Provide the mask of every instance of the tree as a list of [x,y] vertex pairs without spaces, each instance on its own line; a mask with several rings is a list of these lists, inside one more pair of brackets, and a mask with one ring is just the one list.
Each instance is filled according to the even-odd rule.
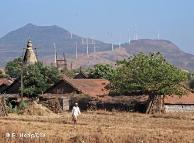
[[38,63],[31,65],[30,65],[25,68],[24,69],[24,87],[23,91],[24,95],[26,95],[30,97],[36,96],[41,93],[45,91],[47,88],[55,83],[59,80],[60,75],[58,71],[55,67],[48,66],[44,66],[42,63],[38,62]]
[[4,71],[0,69],[0,78],[6,78],[7,76]]
[[107,64],[98,64],[94,66],[95,67],[90,70],[90,74],[92,78],[101,78],[105,79],[110,80],[112,79],[115,73],[114,74],[115,70],[111,65]]
[[[39,62],[35,63],[37,64],[27,65],[23,65],[23,82],[24,86],[23,91],[24,95],[31,97],[36,96],[41,93],[43,92],[50,86],[59,80],[60,74],[56,68],[51,66],[46,66]],[[19,80],[21,76],[22,64],[22,58],[17,58],[12,61],[8,62],[5,69],[7,74],[11,77],[14,78],[19,78]],[[21,88],[20,91],[22,90]]]
[[187,78],[187,74],[183,71],[172,65],[167,62],[161,54],[157,53],[156,54],[152,53],[147,55],[140,53],[135,56],[128,59],[129,60],[124,60],[117,63],[117,67],[116,74],[112,80],[111,82],[111,86],[114,93],[123,94],[127,94],[133,92],[140,92],[144,94],[155,95],[170,95],[172,94],[181,95],[184,93],[184,89],[182,87],[180,83],[186,80]]
[[11,77],[12,78],[16,78],[20,77],[21,73],[22,62],[22,58],[20,57],[21,58],[17,58],[12,61],[8,62],[6,65],[5,69],[5,73]]

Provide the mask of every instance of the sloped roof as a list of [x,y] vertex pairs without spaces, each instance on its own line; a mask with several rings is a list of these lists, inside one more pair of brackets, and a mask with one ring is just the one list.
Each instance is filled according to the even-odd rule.
[[20,80],[21,82],[21,78],[19,78],[15,79],[4,91],[3,89],[3,92],[11,94],[14,94],[12,93],[17,94],[19,91],[19,89],[21,85]]
[[9,79],[5,78],[0,78],[0,86],[4,84],[5,85],[11,85],[13,81]]
[[164,102],[166,104],[194,104],[194,93],[190,93],[192,92],[188,93],[187,95],[184,95],[180,97],[176,95],[168,96],[165,97]]
[[71,85],[79,91],[83,93],[84,94],[91,96],[102,96],[107,95],[109,94],[109,90],[106,88],[109,83],[109,81],[108,80],[100,79],[71,79],[67,80]]
[[62,81],[68,84],[72,87],[77,91],[81,92],[83,94],[93,97],[97,97],[104,96],[109,94],[109,89],[107,87],[110,82],[108,80],[100,79],[73,79],[67,78],[65,75],[62,80],[61,80],[57,83],[48,89],[47,90],[45,93],[47,93],[48,90],[52,88],[55,88],[57,84],[60,84],[61,82]]
[[80,70],[80,72],[76,75],[75,75],[74,79],[87,79],[89,76],[87,74]]

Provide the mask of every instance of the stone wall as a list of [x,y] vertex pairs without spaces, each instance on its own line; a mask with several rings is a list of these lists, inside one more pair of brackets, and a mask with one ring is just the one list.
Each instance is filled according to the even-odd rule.
[[194,112],[194,105],[164,105],[165,112]]

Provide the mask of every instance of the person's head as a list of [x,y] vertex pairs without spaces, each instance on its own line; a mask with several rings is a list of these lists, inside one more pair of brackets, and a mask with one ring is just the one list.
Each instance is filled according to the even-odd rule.
[[78,105],[78,103],[75,103],[76,108]]

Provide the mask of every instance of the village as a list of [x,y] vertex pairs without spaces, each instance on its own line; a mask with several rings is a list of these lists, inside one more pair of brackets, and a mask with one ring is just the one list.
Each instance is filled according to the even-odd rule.
[[[25,83],[24,68],[38,63],[36,55],[34,52],[31,40],[28,40],[24,55],[22,58],[22,71],[19,77],[15,78],[5,77],[0,79],[0,89],[1,93],[0,98],[0,125],[3,127],[0,132],[3,137],[0,142],[10,142],[15,140],[15,142],[48,142],[49,139],[52,142],[80,142],[84,141],[89,142],[116,142],[168,142],[178,142],[183,139],[186,142],[194,142],[194,137],[185,138],[193,133],[194,94],[192,90],[185,87],[186,91],[183,96],[171,95],[152,96],[150,93],[140,93],[136,91],[125,95],[111,95],[111,82],[107,79],[92,75],[80,67],[73,76],[67,72],[68,70],[66,58],[58,59],[55,55],[55,61],[51,64],[62,74],[58,80],[36,96],[25,93]],[[43,132],[47,136],[46,138],[38,136],[38,141],[36,137],[32,139],[31,136],[13,139],[12,136],[7,137],[6,133],[12,133],[16,134],[29,132],[24,128],[26,128],[32,132]],[[74,129],[74,126],[71,120],[71,110],[75,103],[78,103],[82,113],[76,129]],[[155,126],[157,131],[155,134],[159,134],[161,136],[157,138],[152,137],[153,132],[151,130],[149,135],[142,130],[143,126],[147,126],[148,129]],[[186,128],[178,131],[174,127],[171,129],[163,131],[163,126],[161,122],[165,122],[166,128],[172,124],[182,124],[180,128]],[[118,139],[121,135],[107,129],[115,130],[112,128],[121,128],[120,131],[125,130],[124,127],[127,127],[127,132],[125,132],[121,140]],[[171,130],[177,132],[177,137],[170,136],[165,137]],[[42,128],[44,123],[48,126],[52,125],[55,129]],[[61,133],[58,129],[63,126],[68,130]],[[117,138],[110,137],[111,134],[116,134]],[[95,135],[89,136],[90,129]],[[82,135],[82,128],[87,134]],[[7,126],[12,123],[15,124],[13,127]],[[60,133],[54,137],[53,133]],[[146,120],[147,120],[147,124],[142,123]],[[28,127],[24,124],[31,124]],[[31,86],[36,83],[31,82]],[[160,121],[155,121],[155,119],[160,119]],[[141,127],[137,129],[138,124]],[[122,124],[126,121],[126,125]],[[40,125],[40,128],[35,127]],[[86,130],[83,128],[90,128]],[[58,130],[52,132],[51,130]]]

